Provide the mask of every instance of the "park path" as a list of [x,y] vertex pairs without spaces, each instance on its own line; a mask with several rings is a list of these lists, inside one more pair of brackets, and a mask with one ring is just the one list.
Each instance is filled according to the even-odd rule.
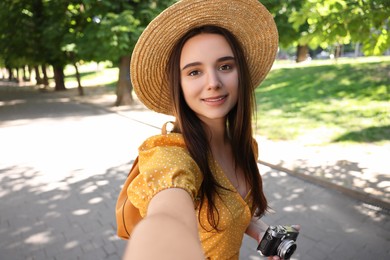
[[[0,87],[0,259],[120,259],[125,245],[115,234],[114,206],[117,195],[136,154],[138,145],[147,137],[159,132],[158,127],[166,118],[137,107],[130,111],[110,109],[93,104],[93,97],[87,103],[68,94],[40,93],[27,88],[7,89]],[[302,231],[299,238],[297,251],[292,259],[390,259],[390,219],[387,211],[352,198],[332,189],[327,189],[278,170],[260,165],[266,194],[275,213],[266,216],[265,221],[270,224],[302,224]],[[262,259],[255,250],[257,244],[245,236],[239,259]]]

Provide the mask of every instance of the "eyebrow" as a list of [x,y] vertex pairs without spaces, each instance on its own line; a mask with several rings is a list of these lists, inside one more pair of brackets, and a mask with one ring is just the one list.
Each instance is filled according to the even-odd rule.
[[[217,58],[217,62],[221,62],[226,61],[235,60],[233,56],[225,56],[223,57],[222,57],[218,59]],[[194,62],[192,63],[187,64],[180,70],[184,70],[190,67],[192,67],[196,66],[201,65],[201,62]]]

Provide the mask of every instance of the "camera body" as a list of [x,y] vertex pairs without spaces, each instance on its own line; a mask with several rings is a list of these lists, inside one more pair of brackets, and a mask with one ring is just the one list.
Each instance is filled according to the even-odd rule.
[[291,226],[286,226],[278,225],[276,226],[269,226],[262,239],[258,246],[257,250],[260,251],[263,256],[278,256],[282,259],[289,259],[295,251],[297,246],[295,242],[298,236],[299,232]]

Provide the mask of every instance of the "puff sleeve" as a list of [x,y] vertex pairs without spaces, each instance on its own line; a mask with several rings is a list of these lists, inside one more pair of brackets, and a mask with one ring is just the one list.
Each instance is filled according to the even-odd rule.
[[140,173],[132,182],[127,189],[128,197],[135,207],[139,209],[142,217],[145,217],[150,200],[160,191],[170,188],[180,188],[186,190],[194,201],[197,196],[198,191],[202,182],[203,178],[199,168],[188,152],[181,135],[177,134],[170,134],[157,136],[147,139],[139,149],[139,167]]

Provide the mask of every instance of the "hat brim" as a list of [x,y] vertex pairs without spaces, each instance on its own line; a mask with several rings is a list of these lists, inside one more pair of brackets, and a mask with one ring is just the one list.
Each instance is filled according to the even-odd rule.
[[162,114],[173,115],[173,110],[166,72],[166,67],[173,48],[177,41],[191,29],[206,25],[214,25],[227,29],[236,37],[243,47],[249,70],[253,89],[257,87],[263,80],[271,68],[274,61],[278,46],[278,32],[272,16],[265,7],[256,0],[184,0],[176,3],[165,10],[150,23],[139,38],[132,55],[130,67],[132,83],[137,96],[148,108]]

